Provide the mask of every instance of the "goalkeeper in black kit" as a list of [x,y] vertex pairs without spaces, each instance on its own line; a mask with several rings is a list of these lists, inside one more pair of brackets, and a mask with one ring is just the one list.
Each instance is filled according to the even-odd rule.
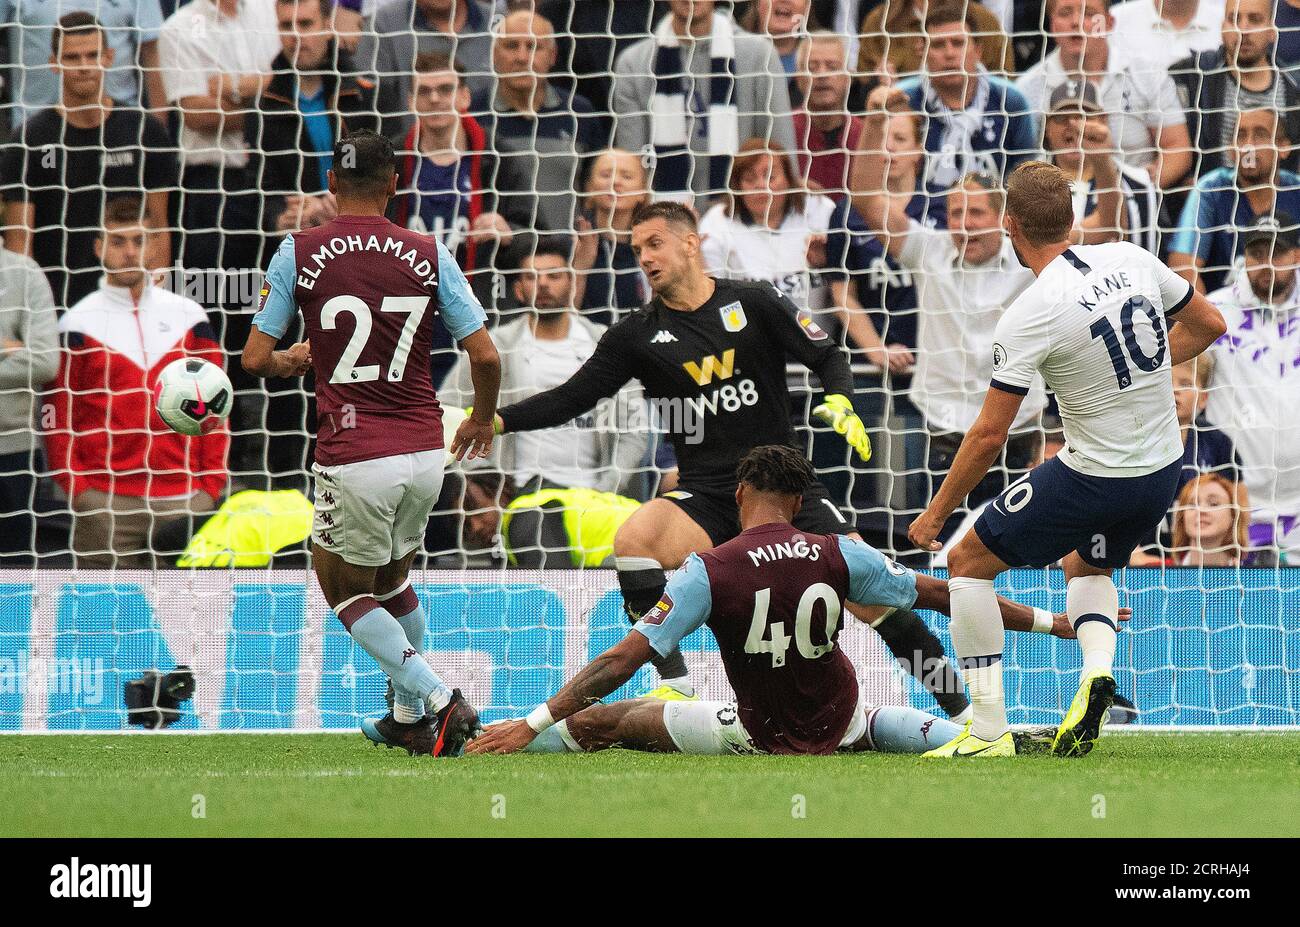
[[[499,410],[496,427],[504,434],[563,425],[616,393],[629,379],[638,378],[676,453],[680,478],[677,488],[639,508],[619,529],[613,542],[617,573],[629,620],[634,622],[659,602],[666,585],[665,570],[679,567],[688,555],[724,543],[740,533],[736,498],[738,462],[756,445],[797,445],[786,375],[787,357],[799,361],[818,376],[825,396],[813,412],[843,436],[865,462],[872,452],[865,428],[851,407],[852,377],[846,354],[816,323],[768,283],[716,280],[704,273],[696,215],[680,203],[661,202],[639,206],[632,223],[632,248],[655,295],[651,302],[608,329],[593,354],[564,384]],[[936,637],[913,611],[850,608],[879,633],[891,651],[934,695],[947,713],[961,717],[968,704]],[[853,524],[840,513],[821,484],[815,482],[805,495],[793,526],[808,533],[856,535]],[[677,651],[654,662],[664,684],[652,694],[666,699],[695,696],[682,655]]]

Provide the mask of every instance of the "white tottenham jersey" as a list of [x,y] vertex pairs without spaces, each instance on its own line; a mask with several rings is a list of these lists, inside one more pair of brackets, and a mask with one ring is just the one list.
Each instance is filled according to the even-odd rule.
[[1082,473],[1109,478],[1148,475],[1182,458],[1183,451],[1173,394],[1166,318],[1186,306],[1193,289],[1150,253],[1128,242],[1097,245],[1072,247],[1049,264],[999,319],[995,334],[992,387],[1024,394],[1038,371],[1057,398],[1067,445],[1059,455],[1063,463]]

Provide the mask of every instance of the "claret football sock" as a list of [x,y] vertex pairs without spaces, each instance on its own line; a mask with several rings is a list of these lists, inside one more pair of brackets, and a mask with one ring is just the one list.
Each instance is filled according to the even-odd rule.
[[969,691],[973,709],[971,733],[985,741],[994,741],[1009,729],[1006,713],[1002,674],[1002,661],[1004,630],[992,580],[956,577],[949,579],[952,641]]
[[1067,615],[1073,626],[1083,654],[1083,676],[1095,670],[1111,674],[1117,642],[1118,606],[1118,593],[1112,579],[1107,576],[1077,576],[1067,584]]
[[[358,595],[342,603],[335,612],[355,641],[374,658],[384,672],[393,680],[395,691],[394,717],[400,721],[404,719],[398,716],[399,697],[404,694],[419,699],[418,716],[410,720],[407,709],[403,711],[408,723],[424,715],[424,701],[434,694],[442,696],[443,705],[451,697],[446,688],[424,659],[419,649],[411,644],[401,625],[372,595]],[[409,712],[417,711],[415,705],[408,699]]]

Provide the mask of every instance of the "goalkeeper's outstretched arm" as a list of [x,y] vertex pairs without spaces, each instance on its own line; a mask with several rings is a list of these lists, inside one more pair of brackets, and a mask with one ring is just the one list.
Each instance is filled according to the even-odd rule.
[[502,433],[537,430],[559,426],[594,408],[600,400],[614,395],[632,378],[626,353],[621,347],[619,327],[615,325],[602,336],[594,352],[568,380],[558,386],[501,409],[497,417],[498,430]]

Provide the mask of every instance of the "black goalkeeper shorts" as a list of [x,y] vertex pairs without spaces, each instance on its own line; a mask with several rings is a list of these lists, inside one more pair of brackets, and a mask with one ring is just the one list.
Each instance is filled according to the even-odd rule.
[[[736,537],[740,532],[739,515],[733,489],[729,491],[712,487],[705,488],[684,484],[677,489],[664,494],[660,497],[672,502],[708,533],[713,546],[717,546]],[[842,514],[830,499],[827,490],[818,482],[813,482],[804,495],[802,505],[793,522],[794,527],[809,534],[838,535],[856,533],[856,525]]]

